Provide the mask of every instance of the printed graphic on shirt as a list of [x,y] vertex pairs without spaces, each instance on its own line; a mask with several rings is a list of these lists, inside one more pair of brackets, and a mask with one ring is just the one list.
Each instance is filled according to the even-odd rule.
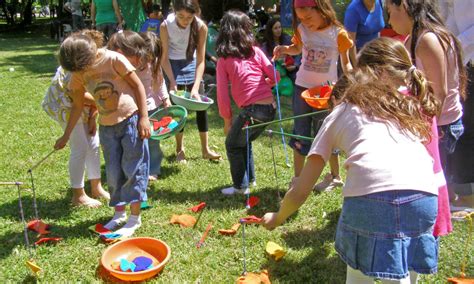
[[119,96],[118,92],[114,89],[114,85],[110,82],[106,81],[103,81],[95,87],[93,96],[99,104],[98,109],[100,114],[108,114],[113,112],[118,109],[119,101]]
[[320,73],[328,73],[330,69],[332,62],[332,52],[335,52],[328,46],[321,45],[317,44],[312,45],[304,46],[306,56],[304,62],[304,69],[308,71]]

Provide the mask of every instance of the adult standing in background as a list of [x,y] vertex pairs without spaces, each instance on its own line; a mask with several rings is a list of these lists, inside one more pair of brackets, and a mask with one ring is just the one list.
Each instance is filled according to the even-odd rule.
[[138,0],[118,0],[120,10],[124,18],[125,24],[125,28],[132,31],[139,32],[141,27],[146,20],[146,14],[145,14],[143,2]]
[[64,6],[64,8],[72,14],[72,27],[74,32],[84,29],[85,27],[82,10],[81,4],[81,0],[69,0]]
[[110,36],[118,30],[123,29],[123,19],[117,0],[91,0],[91,15],[92,27],[102,32],[107,40],[111,37]]
[[[461,101],[463,105],[463,115],[462,119],[464,127],[464,133],[459,139],[456,146],[453,159],[453,183],[449,185],[457,196],[452,198],[451,203],[453,211],[464,209],[473,210],[474,206],[474,107],[474,17],[474,2],[471,0],[439,0],[440,8],[443,17],[449,30],[457,37],[461,45],[463,52],[463,63],[466,67],[468,82],[466,90],[466,99]],[[460,215],[453,212],[453,216]]]
[[345,12],[344,21],[344,25],[350,37],[356,44],[350,49],[350,57],[352,64],[356,64],[356,57],[357,51],[361,49],[367,42],[379,37],[379,33],[385,26],[382,0],[352,0]]

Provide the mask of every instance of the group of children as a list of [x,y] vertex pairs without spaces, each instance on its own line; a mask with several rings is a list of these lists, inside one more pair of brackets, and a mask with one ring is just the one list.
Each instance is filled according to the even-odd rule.
[[[296,89],[293,99],[293,113],[297,115],[314,112],[299,96],[305,89],[336,81],[331,98],[332,112],[294,120],[293,134],[312,137],[312,131],[317,132],[313,144],[293,138],[289,144],[293,148],[295,176],[278,212],[264,214],[262,225],[269,229],[279,226],[305,202],[322,172],[326,162],[330,162],[331,172],[326,178],[329,182],[343,184],[339,176],[338,149],[346,154],[345,166],[347,178],[343,191],[344,202],[336,233],[336,250],[347,265],[347,283],[363,283],[379,278],[397,283],[416,283],[417,273],[435,273],[437,269],[438,237],[450,232],[449,203],[442,167],[453,147],[461,128],[459,98],[463,93],[462,68],[457,40],[437,22],[438,14],[431,1],[421,0],[389,0],[387,5],[392,25],[397,32],[411,35],[406,46],[392,39],[380,38],[366,44],[352,65],[347,54],[353,43],[338,21],[328,0],[294,0],[294,35],[292,45],[275,47],[274,56],[302,54],[302,64],[296,76]],[[192,0],[181,0],[175,2],[175,12],[160,27],[160,40],[152,33],[119,32],[113,35],[105,48],[87,30],[71,35],[61,45],[59,55],[60,66],[53,82],[62,88],[60,98],[67,102],[57,118],[65,130],[54,146],[60,150],[71,139],[71,160],[75,160],[76,167],[70,166],[72,187],[83,195],[83,182],[73,181],[73,174],[83,173],[86,163],[89,179],[97,180],[98,147],[94,116],[99,113],[99,135],[105,160],[108,189],[111,193],[109,205],[115,207],[115,215],[104,227],[113,230],[126,221],[125,225],[115,232],[130,237],[140,225],[140,202],[145,201],[149,176],[158,176],[162,154],[157,141],[147,140],[150,136],[148,114],[160,107],[168,107],[170,103],[162,69],[169,81],[169,90],[185,88],[197,98],[204,68],[204,53],[207,28],[196,16],[198,10]],[[223,194],[248,193],[248,188],[256,182],[251,143],[264,131],[262,126],[243,131],[243,127],[275,120],[276,106],[270,89],[278,80],[271,63],[255,42],[249,17],[243,12],[229,11],[223,16],[216,45],[217,61],[217,97],[219,112],[224,121],[225,144],[233,185],[222,190]],[[207,113],[197,113],[203,158],[217,159],[221,156],[209,150],[207,143]],[[177,156],[179,161],[185,160],[181,133],[177,140]],[[232,99],[241,111],[233,116],[228,88],[230,82]],[[434,52],[446,66],[441,66],[429,59],[428,51]],[[105,196],[99,182],[93,191],[93,197]],[[345,74],[337,80],[337,64],[339,57]],[[85,152],[74,148],[75,140],[87,146]],[[130,204],[131,214],[127,221],[124,207]],[[413,17],[420,8],[426,17]],[[442,139],[438,135],[437,125],[441,125]],[[83,158],[79,161],[73,158],[77,153]]]

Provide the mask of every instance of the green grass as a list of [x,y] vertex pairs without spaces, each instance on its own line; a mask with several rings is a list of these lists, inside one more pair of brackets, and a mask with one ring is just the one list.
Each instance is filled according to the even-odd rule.
[[[242,247],[240,234],[233,237],[224,237],[217,234],[217,229],[228,228],[241,217],[251,213],[260,216],[265,212],[278,210],[277,191],[284,192],[293,172],[285,166],[284,152],[279,141],[272,141],[276,151],[278,181],[274,179],[270,146],[272,142],[268,137],[259,138],[254,145],[258,186],[253,193],[261,198],[261,203],[250,212],[246,213],[243,196],[225,197],[220,194],[220,189],[231,184],[228,160],[216,164],[201,160],[198,134],[193,114],[185,131],[185,142],[189,163],[186,167],[174,163],[174,139],[163,141],[162,146],[166,157],[163,163],[163,178],[151,185],[148,192],[153,208],[143,212],[143,224],[136,235],[158,238],[169,244],[172,250],[172,258],[163,273],[150,281],[160,283],[233,283],[242,271]],[[27,219],[33,218],[32,194],[26,172],[30,166],[51,151],[53,143],[61,134],[60,128],[42,112],[40,104],[57,64],[54,55],[57,44],[37,30],[17,35],[0,33],[0,142],[0,181],[26,181],[22,193]],[[335,252],[333,239],[342,199],[340,190],[311,197],[304,206],[283,226],[271,232],[256,226],[247,227],[247,267],[249,271],[269,270],[271,279],[274,283],[343,283],[345,276],[345,266]],[[93,210],[71,207],[67,168],[68,149],[53,154],[45,163],[34,171],[40,217],[53,226],[53,235],[63,237],[64,241],[52,246],[39,246],[34,251],[34,258],[44,271],[37,280],[46,282],[96,282],[103,281],[96,273],[100,257],[106,246],[86,230],[89,226],[107,220],[113,211],[106,206]],[[24,245],[23,228],[18,209],[18,197],[15,187],[0,187],[0,282],[35,282],[25,263],[29,255]],[[457,275],[467,233],[467,224],[455,223],[455,233],[441,239],[439,271],[437,275],[422,277],[424,283],[444,282],[446,277]],[[208,205],[196,229],[182,229],[168,223],[172,214],[190,213],[186,209],[204,200]],[[210,112],[210,143],[218,152],[225,154],[222,122],[214,105]],[[289,250],[287,255],[277,263],[267,257],[264,251],[265,243],[272,240]],[[202,249],[196,249],[195,244],[209,222],[215,225]],[[289,116],[289,100],[284,100],[285,116]],[[474,275],[472,259],[467,274]],[[30,241],[35,239],[34,233],[29,233]],[[292,125],[288,123],[284,126],[288,131]],[[10,67],[16,68],[14,72],[9,71]]]

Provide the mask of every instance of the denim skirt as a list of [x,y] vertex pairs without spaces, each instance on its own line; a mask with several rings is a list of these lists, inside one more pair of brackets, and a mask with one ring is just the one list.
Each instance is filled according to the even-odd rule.
[[407,190],[395,190],[354,197],[345,197],[341,215],[338,223],[335,242],[336,250],[345,263],[351,267],[360,271],[367,276],[384,279],[402,279],[408,276],[410,270],[423,274],[429,274],[437,272],[438,252],[438,241],[432,233],[437,214],[437,196],[419,191]]
[[174,77],[177,85],[189,85],[194,84],[195,78],[196,62],[196,58],[191,61],[185,60],[186,59],[180,60],[175,60],[169,59],[170,62]]

